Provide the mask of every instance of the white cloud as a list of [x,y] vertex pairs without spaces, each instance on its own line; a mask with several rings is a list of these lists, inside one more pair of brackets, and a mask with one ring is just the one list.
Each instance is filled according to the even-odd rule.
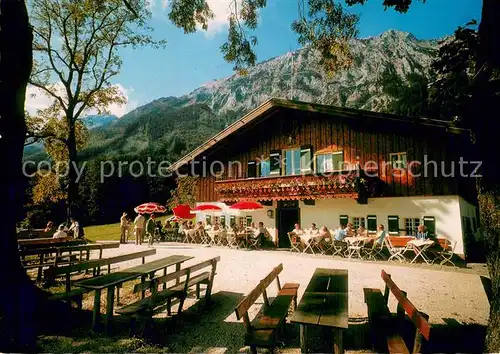
[[[214,19],[211,20],[208,25],[208,29],[206,32],[206,37],[212,38],[216,34],[227,29],[229,22],[229,16],[231,13],[232,0],[206,0],[209,6],[214,14]],[[237,0],[239,8],[241,4],[241,0]]]
[[139,101],[130,99],[130,95],[132,94],[134,90],[132,87],[126,88],[119,84],[114,85],[117,86],[124,96],[128,102],[124,105],[112,104],[108,107],[109,112],[114,115],[120,118],[121,117],[127,113],[138,107],[138,102]]
[[[54,102],[53,98],[44,93],[44,91],[36,87],[29,85],[27,89],[26,98],[26,110],[32,115],[36,115],[38,110],[47,108]],[[134,90],[132,87],[125,88],[123,85],[119,84],[114,84],[121,92],[127,101],[125,105],[112,104],[108,106],[108,111],[112,114],[120,117],[138,107],[138,101],[130,98],[130,97]],[[56,84],[58,90],[62,93],[64,89],[62,83]],[[87,113],[88,115],[97,114],[97,110],[91,110]]]

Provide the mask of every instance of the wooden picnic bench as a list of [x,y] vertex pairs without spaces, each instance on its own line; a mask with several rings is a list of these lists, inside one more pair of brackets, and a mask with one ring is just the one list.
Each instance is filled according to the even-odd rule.
[[[196,295],[199,300],[200,296],[200,285],[205,283],[206,287],[205,303],[210,302],[210,295],[215,274],[217,262],[220,261],[220,256],[215,258],[193,265],[173,273],[154,278],[136,285],[133,292],[138,293],[146,290],[150,290],[150,296],[117,309],[116,312],[125,316],[130,317],[131,322],[130,331],[130,335],[133,336],[136,330],[136,324],[138,320],[145,320],[147,329],[151,321],[152,316],[166,308],[168,315],[171,315],[171,302],[174,297],[180,300],[177,314],[181,313],[184,301],[187,296],[188,289],[196,285]],[[167,288],[167,283],[175,279],[178,284]],[[211,271],[206,271],[196,274],[195,273],[210,267]],[[159,290],[160,285],[163,285],[163,290]],[[178,280],[182,277],[186,277],[181,281]]]
[[[283,270],[283,265],[279,264],[239,303],[235,309],[236,316],[238,320],[243,319],[246,332],[244,340],[245,345],[249,345],[252,353],[256,353],[256,347],[273,348],[277,347],[280,337],[284,331],[285,321],[292,302],[294,310],[296,307],[299,284],[293,283],[287,283],[281,286],[278,274]],[[251,322],[249,318],[248,310],[262,294],[264,301],[264,305],[255,318]],[[275,279],[278,287],[278,293],[274,300],[270,303],[267,293],[267,288]]]
[[72,301],[75,301],[79,309],[82,305],[83,294],[91,291],[91,289],[81,288],[71,289],[71,274],[77,272],[86,271],[91,269],[94,270],[94,275],[99,275],[101,266],[108,266],[108,275],[111,271],[111,265],[135,259],[142,258],[142,263],[145,264],[145,257],[156,254],[156,249],[150,249],[146,250],[112,257],[86,261],[75,264],[58,267],[51,267],[44,271],[45,278],[48,283],[52,282],[58,275],[65,275],[65,292],[54,294],[49,299],[66,301],[70,305]]
[[70,246],[84,244],[88,242],[83,239],[74,239],[70,237],[65,238],[48,238],[26,239],[18,239],[18,247],[21,251],[33,248],[43,248],[52,247],[56,245],[66,246]]
[[[90,260],[90,252],[94,250],[99,250],[99,259],[101,259],[104,249],[118,248],[120,244],[117,241],[112,243],[102,243],[68,246],[53,247],[45,248],[24,250],[19,252],[19,255],[24,269],[33,269],[38,268],[37,282],[42,280],[42,271],[44,267],[54,266],[55,267],[62,264],[70,264],[84,260]],[[25,259],[30,256],[38,256],[33,259]],[[73,254],[75,252],[78,254]]]
[[[163,275],[167,275],[167,268],[174,265],[179,272],[182,263],[194,258],[193,256],[173,255],[130,268],[124,269],[117,272],[79,281],[74,285],[89,291],[95,291],[93,313],[93,329],[97,329],[98,321],[100,314],[100,303],[102,290],[107,289],[107,301],[104,332],[108,334],[110,320],[113,316],[115,287],[117,291],[117,302],[119,302],[119,289],[124,282],[141,278],[141,283],[145,282],[147,278],[152,279],[157,271],[163,270]],[[141,291],[143,299],[146,296],[144,287]],[[176,284],[180,284],[180,279],[176,278]]]
[[[405,318],[405,312],[407,313],[415,328],[412,346],[412,353],[421,353],[423,350],[422,344],[428,344],[431,326],[428,322],[429,316],[417,310],[415,306],[408,300],[404,291],[400,290],[391,278],[383,269],[381,275],[385,283],[385,289],[383,295],[380,289],[364,288],[365,303],[367,304],[369,322],[372,333],[372,342],[377,352],[402,353],[409,353],[408,347],[403,337],[402,329],[404,328]],[[397,317],[394,319],[387,305],[390,292],[392,292],[398,302],[397,311]]]
[[308,328],[317,326],[331,328],[333,337],[333,353],[343,353],[343,332],[348,326],[348,271],[344,269],[335,269],[317,268],[314,273],[306,289],[296,310],[290,319],[290,322],[300,324],[300,330],[301,352],[308,354]]

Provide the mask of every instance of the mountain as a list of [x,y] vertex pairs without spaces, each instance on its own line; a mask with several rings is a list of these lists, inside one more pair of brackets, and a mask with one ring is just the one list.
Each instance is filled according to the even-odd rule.
[[162,156],[172,162],[271,97],[275,97],[377,111],[387,111],[391,98],[383,88],[397,81],[404,84],[410,75],[417,74],[424,77],[428,76],[430,64],[439,47],[438,40],[419,40],[409,33],[390,30],[378,36],[351,41],[353,64],[349,70],[342,71],[330,79],[318,64],[318,53],[308,47],[262,62],[250,69],[246,76],[235,75],[208,83],[183,96],[161,98],[140,107],[107,125],[92,130],[88,147],[82,152],[82,158],[92,158],[100,156]]
[[110,124],[119,118],[114,115],[92,115],[84,118],[83,119],[84,124],[86,125],[88,129],[92,129],[100,127],[104,127]]

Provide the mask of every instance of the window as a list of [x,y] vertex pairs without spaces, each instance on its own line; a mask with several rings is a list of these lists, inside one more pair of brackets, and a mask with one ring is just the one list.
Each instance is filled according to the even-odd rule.
[[313,206],[315,205],[315,200],[313,199],[305,199],[304,201],[303,199],[304,205]]
[[226,226],[226,218],[225,216],[221,216],[220,219],[220,223],[222,226]]
[[337,151],[337,152],[317,154],[315,159],[316,167],[315,166],[316,173],[322,173],[342,170],[344,166],[343,167],[344,158],[343,151]]
[[213,224],[215,224],[219,223],[220,226],[220,217],[218,216],[214,216],[213,220]]
[[270,175],[280,175],[281,173],[281,154],[279,151],[275,151],[270,153]]
[[340,224],[346,226],[348,222],[348,216],[346,215],[340,215]]
[[231,227],[236,224],[236,217],[233,215],[231,215],[229,221],[230,219],[230,225]]
[[377,231],[377,219],[376,215],[368,215],[367,218],[367,228],[369,233],[376,233]]
[[416,236],[418,227],[420,224],[420,218],[405,218],[405,228],[408,236]]
[[249,161],[247,167],[247,177],[249,178],[253,178],[257,177],[257,168],[256,161]]
[[399,233],[399,216],[388,216],[388,233],[391,235],[398,235]]
[[301,172],[305,173],[309,173],[312,172],[312,167],[311,165],[312,161],[311,157],[312,155],[312,151],[310,147],[302,147],[300,153],[300,160]]
[[434,236],[436,231],[435,222],[435,217],[431,216],[424,216],[423,221],[425,227],[426,225],[426,230],[429,236]]
[[250,226],[252,222],[252,216],[247,216],[246,219],[246,226]]
[[285,164],[284,174],[288,176],[291,175],[300,175],[301,173],[301,151],[299,148],[295,148],[297,149],[284,150],[284,166]]
[[239,176],[240,168],[239,169],[240,164],[239,162],[235,162],[231,161],[229,164],[228,171],[230,180],[231,179],[237,179],[241,176]]
[[393,169],[403,169],[407,167],[407,156],[406,152],[402,152],[400,153],[394,153],[390,154],[390,162]]
[[264,206],[271,206],[273,205],[273,201],[271,200],[260,200],[259,203]]
[[260,177],[268,177],[270,174],[270,163],[269,159],[265,159],[267,160],[261,160],[259,164],[259,166],[260,172],[259,170]]
[[211,216],[210,215],[206,215],[206,222],[207,224],[211,224]]
[[356,230],[361,226],[366,227],[365,218],[366,217],[353,217],[352,220],[355,231]]

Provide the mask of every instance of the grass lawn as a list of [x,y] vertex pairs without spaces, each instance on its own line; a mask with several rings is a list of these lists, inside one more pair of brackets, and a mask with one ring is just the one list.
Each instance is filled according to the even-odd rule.
[[[91,241],[120,241],[120,223],[119,223],[103,225],[89,226],[85,226],[85,238]],[[163,223],[165,219],[171,217],[171,215],[162,216],[157,218],[159,220]]]

